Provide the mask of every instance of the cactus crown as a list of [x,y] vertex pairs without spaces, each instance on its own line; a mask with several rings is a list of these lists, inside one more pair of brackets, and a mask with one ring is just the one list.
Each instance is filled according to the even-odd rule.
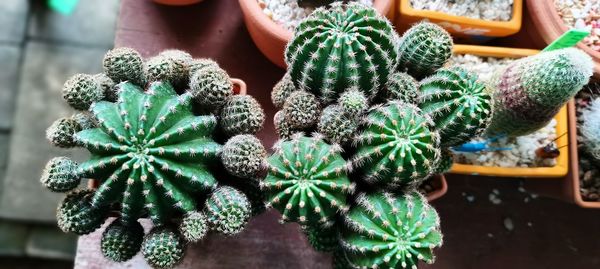
[[142,253],[146,261],[154,268],[171,268],[178,264],[183,259],[185,246],[178,234],[170,228],[166,227],[156,227],[149,234],[145,236],[142,246]]
[[240,134],[255,134],[261,130],[265,120],[265,114],[258,101],[251,96],[247,95],[235,95],[228,98],[221,112],[221,117],[222,127],[224,131],[228,136],[232,136]]
[[391,70],[396,68],[396,46],[395,39],[396,35],[390,22],[377,13],[375,9],[354,3],[343,4],[334,2],[329,9],[321,8],[316,9],[309,17],[299,24],[292,39],[288,44],[285,54],[286,62],[290,68],[289,72],[296,87],[302,89],[313,92],[327,102],[334,99],[342,92],[347,89],[353,88],[361,90],[368,96],[373,96],[384,84]]
[[426,22],[420,22],[412,27],[402,35],[399,41],[398,66],[401,71],[406,72],[416,78],[419,79],[431,74],[445,64],[447,60],[451,57],[453,44],[451,36],[442,28],[434,23]]

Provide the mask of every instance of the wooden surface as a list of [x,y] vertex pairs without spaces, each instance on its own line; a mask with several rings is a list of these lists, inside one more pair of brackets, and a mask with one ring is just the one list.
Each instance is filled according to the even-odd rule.
[[[438,261],[432,265],[424,265],[419,268],[442,268],[531,269],[562,268],[579,269],[600,268],[600,211],[580,209],[574,205],[559,201],[535,197],[521,189],[520,180],[449,175],[449,189],[447,195],[432,203],[440,213],[444,235],[444,246],[436,251]],[[271,119],[275,111],[270,102],[269,96],[271,88],[284,72],[268,61],[253,44],[245,28],[237,2],[233,0],[209,0],[193,7],[175,8],[156,5],[147,0],[123,0],[115,45],[133,47],[148,57],[170,47],[189,51],[196,57],[209,57],[215,59],[234,77],[243,79],[248,84],[248,93],[256,97],[266,109],[268,116],[266,128],[258,135],[268,147],[274,143],[275,135]],[[252,220],[248,230],[236,238],[212,238],[189,249],[182,268],[330,268],[330,256],[311,251],[295,225],[280,225],[277,221],[277,213],[271,212]],[[98,250],[100,231],[81,238],[75,268],[110,268],[116,265],[104,260]],[[494,44],[519,47],[532,47],[526,28],[521,33],[511,38],[496,40]],[[143,262],[139,258],[115,268],[142,268]],[[501,201],[498,205],[491,202],[490,198],[496,190]]]

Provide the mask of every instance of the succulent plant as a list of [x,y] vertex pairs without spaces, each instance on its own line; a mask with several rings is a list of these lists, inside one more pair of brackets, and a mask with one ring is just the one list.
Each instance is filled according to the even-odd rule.
[[71,118],[79,127],[82,130],[95,128],[97,127],[97,123],[95,118],[88,112],[79,112],[72,115]]
[[323,135],[325,139],[331,143],[335,143],[343,145],[346,145],[352,142],[358,130],[358,121],[353,114],[345,113],[344,109],[337,105],[331,105],[326,108],[323,111],[318,124],[318,132]]
[[243,193],[236,189],[229,186],[222,186],[215,190],[207,200],[204,211],[212,228],[213,229],[225,235],[234,235],[240,233],[245,227],[250,217],[252,209],[249,201]]
[[438,164],[433,173],[434,174],[442,174],[446,173],[450,171],[454,163],[454,160],[452,151],[448,149],[443,149],[441,152],[441,156]]
[[71,232],[80,235],[88,234],[99,228],[104,222],[107,217],[108,211],[106,207],[96,207],[92,206],[91,201],[94,194],[93,190],[75,190],[75,191],[68,193],[59,205],[57,211],[57,222],[60,229],[65,232]]
[[74,189],[78,186],[81,181],[81,177],[77,173],[77,166],[78,164],[74,161],[66,157],[55,157],[50,160],[46,165],[43,172],[40,180],[43,185],[52,191],[57,192],[64,192],[69,191]]
[[412,27],[402,35],[399,41],[398,60],[398,66],[401,72],[405,72],[418,79],[420,79],[433,73],[444,65],[451,56],[453,45],[452,39],[448,32],[441,27],[433,23],[427,22],[420,22]]
[[161,52],[158,56],[163,58],[167,60],[171,63],[171,79],[168,80],[177,88],[184,87],[189,84],[190,66],[193,60],[192,56],[188,53],[184,51],[174,49],[170,49]]
[[341,94],[338,100],[338,104],[341,109],[345,113],[350,116],[358,116],[367,110],[369,106],[369,102],[367,97],[361,91],[354,89],[350,89]]
[[265,120],[265,114],[261,106],[256,99],[248,95],[235,95],[229,97],[221,111],[221,127],[228,136],[232,136],[240,134],[255,134],[261,130]]
[[200,212],[192,212],[185,215],[181,222],[179,226],[179,230],[183,238],[188,242],[197,242],[204,238],[208,231],[209,230],[207,217],[204,213]]
[[216,180],[205,166],[216,159],[222,147],[211,139],[211,135],[217,123],[213,116],[194,116],[191,111],[191,95],[178,96],[168,83],[153,82],[146,93],[133,84],[128,82],[119,84],[119,103],[101,102],[95,103],[91,110],[100,123],[98,128],[84,130],[76,134],[76,140],[92,153],[92,158],[79,166],[80,173],[101,182],[92,202],[94,206],[108,205],[117,202],[121,203],[121,215],[124,221],[135,221],[146,209],[154,224],[161,224],[175,212],[190,212],[196,210],[194,194],[200,192],[208,192],[216,187]]
[[74,136],[77,132],[81,131],[81,127],[78,122],[71,118],[61,118],[52,123],[52,124],[46,131],[46,137],[49,142],[53,145],[57,147],[65,148],[69,148],[73,147],[77,145],[76,141],[74,140]]
[[282,108],[284,104],[286,99],[297,89],[294,84],[289,73],[286,73],[282,79],[275,84],[271,93],[271,98],[272,102],[276,108]]
[[582,145],[585,152],[592,156],[596,161],[596,162],[600,161],[600,98],[596,98],[584,109],[581,110],[581,114],[579,117],[580,123],[578,127],[579,134],[578,138]]
[[114,48],[105,54],[103,61],[103,68],[106,75],[116,83],[127,81],[143,86],[145,84],[144,77],[144,73],[143,60],[140,54],[136,50],[126,47]]
[[334,225],[330,227],[312,227],[308,226],[303,230],[306,235],[309,243],[315,250],[323,252],[331,252],[338,248],[339,235],[338,226]]
[[93,78],[98,85],[99,85],[102,90],[104,98],[104,100],[112,102],[116,102],[118,97],[118,94],[115,87],[116,83],[109,77],[105,74],[104,73],[101,73],[93,75]]
[[102,235],[101,242],[101,250],[104,256],[109,259],[116,262],[123,262],[129,260],[135,256],[139,251],[143,242],[144,232],[142,225],[138,222],[132,222],[125,225],[118,219],[116,219],[106,228]]
[[297,88],[312,92],[327,102],[333,100],[345,90],[352,88],[361,90],[369,97],[374,96],[385,83],[390,72],[396,68],[397,49],[395,40],[397,36],[390,22],[379,14],[374,8],[355,3],[342,4],[336,2],[327,9],[319,8],[297,26],[293,36],[286,49],[285,58],[292,80]]
[[487,126],[491,117],[492,109],[492,102],[490,94],[486,91],[485,86],[477,81],[477,75],[460,68],[455,67],[447,69],[440,69],[433,75],[421,81],[419,88],[420,95],[419,106],[423,112],[430,116],[435,124],[435,128],[439,133],[441,138],[440,142],[442,146],[447,147],[460,145],[479,135]]
[[282,215],[282,221],[294,221],[315,227],[319,225],[329,226],[333,223],[336,212],[343,212],[347,210],[346,195],[354,190],[354,186],[347,177],[347,164],[340,154],[341,147],[327,144],[319,137],[307,137],[297,134],[290,140],[281,141],[277,143],[275,151],[268,159],[269,171],[267,176],[261,185],[267,197],[268,205],[278,210]]
[[573,48],[568,48],[545,52],[514,61],[494,74],[488,85],[493,91],[492,96],[494,104],[491,122],[486,133],[491,136],[499,135],[518,136],[529,134],[545,126],[566,102],[572,98],[588,81],[593,72],[593,63],[590,56],[580,50]]
[[179,236],[173,229],[166,227],[156,227],[144,238],[142,245],[142,253],[145,260],[148,264],[155,268],[170,268],[180,263],[184,255],[185,244],[184,244]]
[[389,79],[385,87],[379,93],[379,99],[383,101],[390,101],[397,100],[413,104],[418,104],[419,86],[417,81],[410,75],[406,73],[402,72],[396,72],[391,74]]
[[175,72],[174,68],[175,69],[173,61],[163,56],[157,55],[147,60],[144,65],[144,69],[146,77],[146,81],[150,82],[157,81],[162,81],[172,83],[176,80],[174,72]]
[[278,136],[282,139],[289,139],[296,131],[296,129],[292,128],[286,120],[285,114],[286,113],[282,110],[275,113],[274,118],[273,120],[275,129]]
[[204,69],[205,67],[216,68],[221,68],[218,63],[212,60],[213,59],[203,58],[199,58],[197,59],[193,59],[193,60],[189,62],[189,77],[191,78],[193,74],[194,74],[201,69]]
[[259,139],[252,135],[238,135],[229,139],[223,147],[221,156],[222,162],[226,170],[232,175],[244,178],[252,178],[258,175],[258,174],[265,166],[267,152]]
[[72,77],[66,81],[62,89],[62,93],[63,97],[68,104],[72,107],[79,110],[87,110],[93,102],[99,101],[104,98],[104,93],[102,88],[96,81],[92,75],[84,74],[77,74]]
[[379,192],[367,195],[363,194],[357,198],[357,203],[348,213],[345,217],[345,225],[341,237],[341,243],[351,268],[417,268],[418,261],[422,260],[428,263],[434,263],[433,248],[442,246],[442,238],[438,214],[428,203],[425,197],[414,190],[402,195],[396,195],[384,192]]
[[202,68],[192,75],[190,79],[190,91],[196,102],[202,107],[208,108],[212,112],[217,112],[225,105],[227,98],[233,95],[233,85],[228,74],[223,69],[211,66],[207,66],[206,68]]
[[320,115],[320,103],[314,95],[305,91],[295,91],[285,101],[283,108],[285,119],[290,127],[298,129],[307,128],[315,125],[317,122]]
[[439,134],[433,130],[435,124],[415,106],[397,101],[390,102],[385,105],[372,108],[365,121],[364,131],[357,136],[357,151],[354,156],[354,166],[359,168],[366,182],[377,184],[393,188],[417,184],[430,175],[436,167],[440,156],[439,139]]

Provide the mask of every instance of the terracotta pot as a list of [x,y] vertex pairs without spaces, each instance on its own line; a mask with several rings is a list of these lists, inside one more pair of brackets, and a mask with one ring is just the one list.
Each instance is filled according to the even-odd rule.
[[[245,23],[252,39],[261,52],[273,63],[280,67],[285,68],[284,55],[285,46],[292,37],[293,33],[279,25],[263,13],[262,9],[259,5],[257,0],[239,0],[242,12],[244,16]],[[374,0],[374,7],[379,13],[384,14],[393,21],[394,9],[394,0]]]
[[203,1],[205,0],[152,0],[157,3],[166,5],[179,6],[195,4]]
[[444,175],[435,175],[432,181],[432,185],[434,188],[434,190],[426,194],[428,201],[432,201],[437,199],[441,197],[447,193],[448,187],[446,179]]
[[[527,27],[532,31],[536,32],[546,44],[549,44],[569,29],[563,22],[558,14],[553,1],[551,0],[527,0],[526,3],[529,17],[534,27]],[[596,78],[600,78],[600,52],[595,51],[581,42],[576,46],[591,56],[595,62],[594,75]]]

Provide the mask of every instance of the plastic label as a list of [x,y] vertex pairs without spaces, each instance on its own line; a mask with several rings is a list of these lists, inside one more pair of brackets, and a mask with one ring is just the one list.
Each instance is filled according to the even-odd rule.
[[571,47],[575,45],[580,41],[590,34],[590,30],[580,29],[569,29],[565,33],[555,40],[545,48],[541,51],[550,51],[565,48]]
[[48,6],[53,10],[60,13],[67,15],[71,14],[74,10],[79,0],[48,0]]

